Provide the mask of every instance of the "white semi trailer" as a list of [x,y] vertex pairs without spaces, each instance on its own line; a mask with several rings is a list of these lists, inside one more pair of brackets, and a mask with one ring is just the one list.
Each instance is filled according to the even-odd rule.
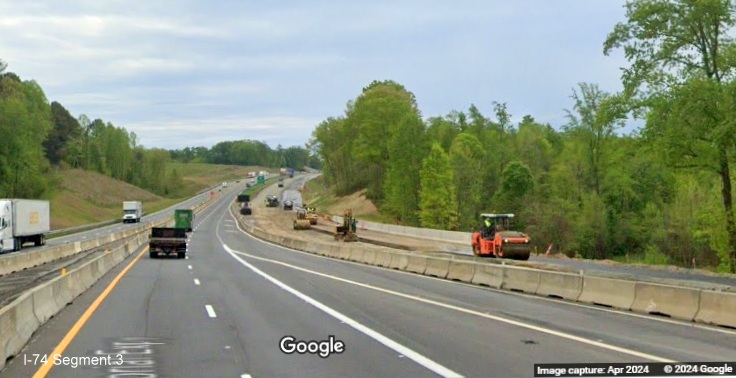
[[25,243],[32,242],[37,246],[45,245],[46,234],[50,231],[50,202],[42,200],[12,199],[0,199],[0,251],[15,251],[20,250]]

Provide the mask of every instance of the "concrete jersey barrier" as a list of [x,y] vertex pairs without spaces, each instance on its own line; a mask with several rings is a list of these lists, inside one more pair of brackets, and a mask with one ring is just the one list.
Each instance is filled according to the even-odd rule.
[[[419,274],[451,279],[502,289],[520,291],[531,294],[546,296],[651,314],[662,314],[679,319],[731,327],[736,327],[736,293],[725,292],[636,281],[545,270],[504,264],[479,263],[460,259],[451,259],[397,251],[385,252],[353,245],[349,247],[350,255],[349,260],[396,269]],[[327,254],[319,250],[330,250],[330,245],[311,241],[307,252]],[[271,236],[261,230],[256,233],[264,236]],[[238,222],[245,222],[241,217]],[[250,228],[251,233],[257,230]],[[391,255],[389,260],[385,254]]]
[[[357,226],[358,230],[367,230],[405,236],[416,237],[438,241],[450,242],[458,244],[470,244],[472,233],[413,227],[378,223],[365,221],[358,219]],[[343,223],[343,217],[338,215],[332,215],[331,218],[334,222]]]

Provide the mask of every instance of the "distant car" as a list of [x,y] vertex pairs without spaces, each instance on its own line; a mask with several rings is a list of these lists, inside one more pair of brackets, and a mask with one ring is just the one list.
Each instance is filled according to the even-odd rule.
[[248,188],[252,186],[252,185],[249,181],[247,184],[246,182],[246,187],[248,187]]
[[284,187],[284,185],[283,181],[279,181],[278,183],[278,187]]
[[286,210],[293,210],[293,201],[289,200],[287,200],[283,202],[283,209]]

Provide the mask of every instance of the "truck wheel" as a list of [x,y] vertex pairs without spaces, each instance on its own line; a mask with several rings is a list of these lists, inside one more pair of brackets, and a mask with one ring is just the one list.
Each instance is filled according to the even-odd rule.
[[149,252],[149,258],[153,259],[157,258],[157,253],[155,252]]
[[185,252],[179,252],[178,251],[177,256],[179,259],[184,259],[185,257]]

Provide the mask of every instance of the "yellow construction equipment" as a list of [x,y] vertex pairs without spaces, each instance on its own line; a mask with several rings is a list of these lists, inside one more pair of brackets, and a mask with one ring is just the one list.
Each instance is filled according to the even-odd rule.
[[312,207],[306,207],[306,205],[305,204],[306,210],[306,219],[309,220],[310,224],[315,226],[318,222],[318,216],[316,213],[316,208]]
[[346,242],[354,242],[359,240],[356,233],[357,225],[357,220],[353,216],[351,208],[344,211],[342,225],[336,225],[334,237],[336,241],[342,240]]
[[301,230],[310,229],[311,227],[310,222],[306,217],[306,212],[304,209],[300,209],[298,210],[297,211],[297,217],[293,222],[293,229],[296,230]]

